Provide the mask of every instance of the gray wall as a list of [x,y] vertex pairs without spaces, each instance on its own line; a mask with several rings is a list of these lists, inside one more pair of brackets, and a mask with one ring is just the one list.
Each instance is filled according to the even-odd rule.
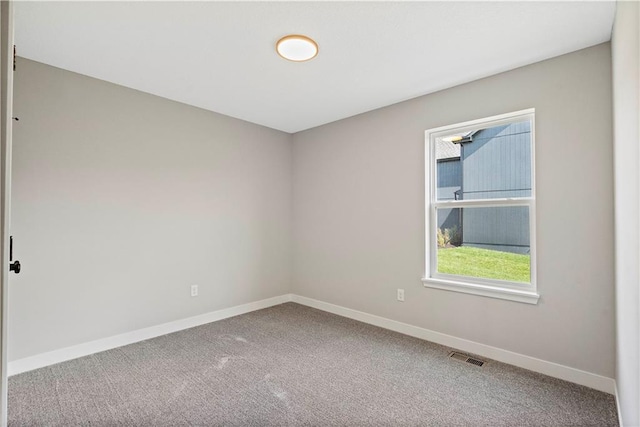
[[[291,135],[19,58],[15,79],[15,114],[21,119],[14,126],[12,234],[16,237],[15,254],[23,262],[23,272],[12,277],[10,287],[9,356],[11,360],[290,292],[291,168]],[[190,298],[191,284],[199,284],[200,296]]]
[[616,235],[616,320],[617,330],[616,377],[622,422],[623,426],[640,426],[640,274],[639,257],[640,229],[639,225],[640,181],[640,152],[639,148],[640,140],[640,6],[635,2],[618,2],[612,39],[612,51],[614,95],[615,207]]
[[[22,59],[17,63],[15,115],[21,117],[14,134],[13,231],[16,238],[16,252],[26,269],[12,280],[10,294],[10,360],[288,292],[311,297],[606,376],[614,376],[613,241],[610,45],[605,44],[350,118],[292,136]],[[531,107],[537,108],[538,285],[542,298],[537,306],[426,288],[419,282],[424,272],[424,133],[425,129]],[[556,184],[562,181],[578,184],[568,199]],[[405,288],[406,303],[395,301],[395,288]],[[189,285],[200,285],[200,297],[189,298]],[[291,222],[295,252],[290,251]]]
[[[611,50],[607,43],[336,122],[294,135],[294,235],[293,290],[298,294],[613,378],[614,372],[613,195],[611,100]],[[537,306],[428,288],[420,283],[424,272],[424,133],[427,129],[523,109],[536,107],[538,285],[541,297]],[[405,288],[405,302],[396,302],[396,288]],[[565,181],[573,190],[569,197],[557,184]]]

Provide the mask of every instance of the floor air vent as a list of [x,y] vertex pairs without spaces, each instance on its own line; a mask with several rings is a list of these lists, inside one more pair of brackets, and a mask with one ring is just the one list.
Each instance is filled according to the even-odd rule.
[[481,360],[471,357],[468,355],[458,352],[453,351],[449,355],[450,358],[475,365],[478,366],[483,366],[485,362]]

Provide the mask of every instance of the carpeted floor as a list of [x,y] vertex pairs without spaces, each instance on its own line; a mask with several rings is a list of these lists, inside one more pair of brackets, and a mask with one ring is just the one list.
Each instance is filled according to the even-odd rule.
[[292,303],[288,303],[11,377],[9,381],[9,426],[16,426],[263,426],[268,425],[347,426],[618,426],[614,396],[490,360],[481,367],[448,358],[448,348]]

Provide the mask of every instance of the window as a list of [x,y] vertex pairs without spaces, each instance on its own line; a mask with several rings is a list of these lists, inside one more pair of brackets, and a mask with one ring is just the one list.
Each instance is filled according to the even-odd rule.
[[535,277],[535,238],[534,109],[516,112],[433,129],[426,131],[425,149],[426,165],[426,273],[423,281],[426,287],[462,292],[535,304],[538,300]]

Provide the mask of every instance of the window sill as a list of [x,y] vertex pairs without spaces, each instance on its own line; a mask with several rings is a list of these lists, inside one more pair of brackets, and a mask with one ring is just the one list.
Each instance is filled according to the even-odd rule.
[[537,304],[540,297],[538,293],[530,291],[525,291],[486,285],[466,283],[440,279],[428,278],[423,278],[422,281],[425,287],[430,288],[458,292],[487,297],[507,300],[531,304]]

